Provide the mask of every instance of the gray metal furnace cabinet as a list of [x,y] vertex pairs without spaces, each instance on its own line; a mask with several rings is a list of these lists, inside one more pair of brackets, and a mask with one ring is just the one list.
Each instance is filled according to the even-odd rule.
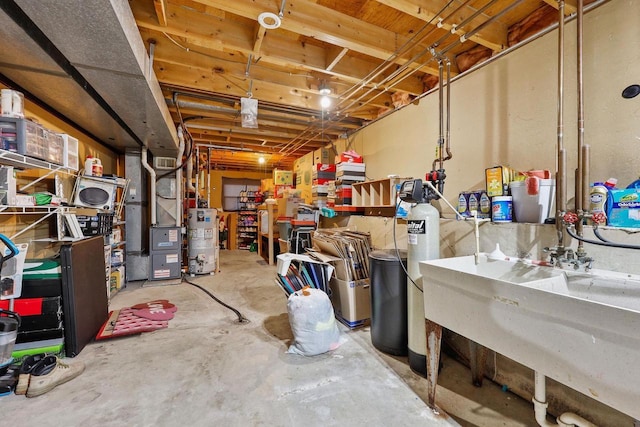
[[150,230],[150,265],[149,280],[164,280],[181,278],[182,254],[182,236],[180,227],[152,227]]

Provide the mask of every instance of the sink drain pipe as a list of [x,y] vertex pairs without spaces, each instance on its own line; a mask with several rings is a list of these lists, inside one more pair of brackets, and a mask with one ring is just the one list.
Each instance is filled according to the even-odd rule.
[[557,418],[557,423],[548,422],[546,417],[548,404],[546,401],[546,377],[537,371],[535,371],[535,388],[533,402],[536,422],[543,427],[559,426],[564,427],[570,427],[574,426],[583,427],[597,427],[597,426],[574,413],[568,412],[564,413]]

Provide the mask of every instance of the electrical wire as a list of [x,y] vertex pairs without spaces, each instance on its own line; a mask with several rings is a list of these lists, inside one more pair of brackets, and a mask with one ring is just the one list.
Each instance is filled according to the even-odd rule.
[[187,283],[201,290],[206,293],[206,294],[217,302],[224,307],[234,312],[238,318],[238,323],[250,323],[249,319],[240,313],[240,311],[218,299],[215,295],[205,288],[200,285],[188,280],[184,274],[182,276],[182,281]]
[[185,123],[178,104],[177,99],[177,95],[174,91],[174,102],[178,116],[180,124],[182,128],[184,135],[185,144],[189,143],[187,153],[183,162],[178,166],[156,177],[156,181],[157,181],[176,172],[184,167],[188,161],[191,161],[193,150],[194,140]]

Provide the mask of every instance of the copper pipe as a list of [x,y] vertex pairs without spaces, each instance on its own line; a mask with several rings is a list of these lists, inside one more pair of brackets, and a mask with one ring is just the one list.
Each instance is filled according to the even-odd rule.
[[442,160],[444,161],[452,159],[452,154],[450,148],[450,111],[451,90],[450,92],[451,84],[451,63],[449,59],[447,59],[446,78],[447,95],[446,105],[447,103],[446,121],[445,142],[446,152],[447,156]]
[[588,211],[590,199],[589,200],[590,189],[589,185],[590,155],[590,145],[584,144],[582,147],[582,157],[583,167],[582,180],[583,202],[583,211]]
[[[455,34],[455,31],[457,28],[465,26],[495,3],[498,1],[496,0],[491,0],[486,4],[468,17],[458,24],[454,25],[450,31],[434,43],[431,47],[437,47],[449,37],[453,34]],[[491,18],[486,21],[492,20],[496,18]],[[486,23],[480,24],[485,26]]]
[[479,32],[495,20],[500,18],[501,16],[520,4],[524,0],[517,0],[496,14],[492,16],[492,17],[475,28],[465,33],[459,37],[459,39],[449,45],[441,51],[441,54],[446,54],[450,50],[460,44],[463,43]]
[[[583,67],[583,0],[578,0],[577,5],[577,103],[578,116],[577,123],[577,176],[575,182],[575,210],[581,220],[585,210],[584,183],[583,178],[585,173],[584,162],[584,106]],[[583,221],[579,220],[576,226],[577,235],[583,237]],[[579,240],[578,245],[578,253],[583,254],[584,241]]]
[[[341,98],[346,100],[352,97],[356,92],[372,82],[376,78],[389,68],[397,65],[394,60],[402,55],[401,54],[416,46],[438,29],[438,26],[434,23],[432,28],[426,34],[419,37],[420,33],[428,29],[431,24],[454,2],[451,0],[427,22],[421,28],[418,32],[417,32],[380,65],[373,70],[357,84],[343,92]],[[407,68],[414,59],[404,62],[401,68]],[[368,94],[382,84],[374,84],[374,87],[369,89]],[[446,17],[439,20],[441,22],[448,18],[451,14]],[[423,56],[428,50],[422,52]],[[388,77],[383,80],[388,82]],[[466,0],[465,5],[470,1]],[[342,100],[338,105],[342,104]]]
[[438,153],[437,158],[433,160],[432,166],[432,170],[436,170],[436,163],[440,164],[439,165],[439,169],[443,169],[443,156],[444,134],[444,115],[443,80],[443,61],[440,57],[438,61],[439,65],[438,71],[439,70],[438,92],[439,100],[439,134],[437,144]]
[[564,92],[564,11],[565,4],[564,0],[559,0],[558,5],[559,20],[558,29],[558,93],[557,116],[557,172],[556,181],[557,185],[556,198],[556,229],[558,237],[558,247],[563,248],[564,233],[563,222],[563,216],[566,209],[566,152],[564,148],[563,131],[564,126],[563,122]]

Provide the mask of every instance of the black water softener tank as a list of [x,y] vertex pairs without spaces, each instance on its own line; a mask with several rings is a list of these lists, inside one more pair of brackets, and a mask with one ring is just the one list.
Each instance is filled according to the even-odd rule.
[[400,262],[406,267],[407,257],[406,251],[399,251],[400,259],[396,250],[378,250],[370,253],[371,303],[371,334],[372,344],[380,351],[393,355],[404,356],[408,355],[407,306],[407,281],[405,271]]

